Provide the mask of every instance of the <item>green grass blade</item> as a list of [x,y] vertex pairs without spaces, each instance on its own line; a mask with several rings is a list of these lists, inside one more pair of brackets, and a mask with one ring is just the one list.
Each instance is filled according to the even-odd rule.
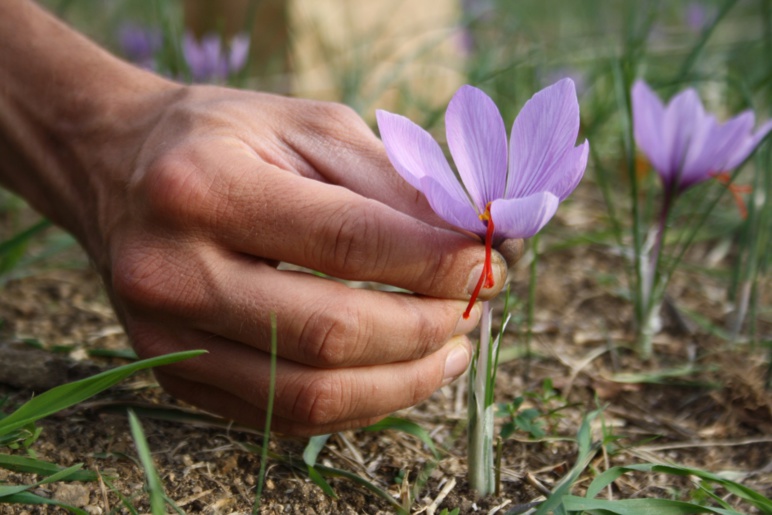
[[431,451],[435,459],[439,459],[440,455],[435,446],[428,432],[416,423],[397,417],[387,417],[382,420],[363,429],[371,432],[375,431],[394,430],[403,432],[414,436],[423,442]]
[[697,469],[672,465],[660,465],[648,463],[613,467],[595,478],[589,486],[586,494],[588,498],[595,497],[608,485],[627,472],[638,472],[675,475],[682,476],[694,476],[706,481],[718,484],[734,495],[765,513],[772,513],[772,501],[756,491],[739,483],[709,472]]
[[326,434],[311,437],[304,450],[303,455],[303,460],[307,466],[309,478],[318,486],[322,489],[325,494],[337,500],[337,495],[321,474],[315,468],[317,458],[323,448],[331,435]]
[[128,413],[131,431],[140,461],[143,467],[145,473],[147,489],[150,501],[151,514],[155,515],[165,515],[165,501],[166,497],[161,480],[154,465],[152,457],[147,440],[138,418],[131,409]]
[[66,480],[81,469],[82,464],[79,464],[63,469],[41,480],[31,484],[25,485],[0,485],[0,502],[5,502],[6,497],[16,495],[41,485]]
[[263,488],[264,486],[268,455],[268,448],[270,440],[270,430],[273,411],[275,391],[277,356],[277,322],[275,313],[271,313],[271,352],[268,403],[266,410],[266,416],[264,436],[261,451],[261,458],[257,490],[253,507],[253,514],[257,514],[260,509]]
[[36,505],[53,505],[67,510],[76,515],[90,515],[86,511],[49,498],[42,497],[30,492],[23,492],[16,494],[0,499],[0,504],[13,504]]
[[0,275],[4,274],[13,269],[23,256],[29,242],[34,236],[43,231],[52,225],[50,221],[44,219],[4,241],[0,243]]
[[308,473],[310,479],[329,497],[333,499],[338,499],[338,495],[336,493],[333,489],[325,479],[323,475],[312,465],[307,465]]
[[706,513],[725,515],[742,515],[734,510],[708,507],[686,502],[666,499],[629,499],[615,500],[591,499],[575,496],[567,496],[562,500],[565,507],[569,512],[610,515],[686,515]]
[[[45,477],[58,473],[65,469],[53,463],[34,459],[22,456],[0,454],[0,468],[11,470],[17,472],[35,474]],[[73,474],[66,479],[69,481],[95,481],[99,478],[95,472],[82,470]]]
[[45,392],[25,403],[15,411],[0,421],[0,435],[4,435],[50,415],[79,403],[92,396],[110,387],[136,372],[148,368],[170,364],[197,356],[206,352],[201,350],[195,350],[161,356],[122,366],[85,379],[62,385]]
[[594,458],[599,448],[599,444],[593,444],[591,437],[591,423],[601,412],[597,410],[589,413],[585,416],[577,436],[578,450],[578,455],[574,466],[556,485],[551,494],[539,507],[536,512],[536,515],[545,515],[551,513],[564,514],[565,510],[563,503],[564,498],[569,495],[574,484],[581,474],[589,465]]
[[319,435],[311,437],[304,450],[303,455],[303,459],[306,465],[313,466],[316,464],[317,457],[326,444],[326,443],[331,435],[329,433],[324,435]]

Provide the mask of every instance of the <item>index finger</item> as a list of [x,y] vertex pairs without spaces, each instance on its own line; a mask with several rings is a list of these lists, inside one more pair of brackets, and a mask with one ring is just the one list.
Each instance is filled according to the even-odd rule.
[[[247,147],[236,148],[231,143],[219,153],[211,144],[205,150],[194,147],[176,155],[178,161],[168,161],[153,174],[154,186],[148,191],[163,192],[153,205],[166,212],[166,218],[184,221],[197,231],[205,230],[210,237],[230,250],[278,261],[285,261],[344,279],[382,282],[429,296],[463,300],[468,300],[483,268],[485,250],[479,243],[456,232],[425,223],[375,200],[363,197],[345,188],[302,177],[264,162]],[[506,262],[495,252],[492,261],[495,285],[481,293],[481,299],[489,298],[499,292],[506,279]],[[211,159],[226,154],[228,159]]]

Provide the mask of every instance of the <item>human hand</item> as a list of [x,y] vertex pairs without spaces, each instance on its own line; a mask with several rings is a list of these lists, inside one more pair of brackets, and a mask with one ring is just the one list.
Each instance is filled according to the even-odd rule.
[[[0,118],[0,180],[81,241],[101,274],[119,316],[140,357],[148,357],[191,348],[206,348],[209,354],[156,371],[159,380],[171,393],[209,410],[250,425],[262,425],[268,400],[270,316],[277,316],[278,363],[273,429],[296,434],[324,433],[367,424],[395,410],[418,402],[465,370],[471,353],[465,334],[476,324],[479,311],[465,321],[460,316],[483,267],[484,251],[479,243],[450,229],[434,215],[425,200],[393,171],[380,142],[351,110],[343,106],[212,87],[178,85],[117,60],[28,1],[2,2],[0,21],[0,104],[5,115]],[[307,273],[275,268],[282,261],[345,279],[381,282],[416,292],[411,294],[360,290]],[[501,290],[507,272],[503,258],[494,256],[495,285],[481,296],[487,298]]]
[[[415,404],[464,371],[472,354],[468,340],[462,336],[476,326],[479,311],[466,321],[461,316],[482,268],[483,250],[479,243],[445,227],[432,213],[425,201],[393,172],[378,140],[356,114],[342,106],[211,87],[190,87],[169,106],[144,143],[129,176],[124,196],[113,201],[103,247],[110,251],[99,261],[114,303],[139,354],[144,357],[195,348],[207,348],[208,355],[157,371],[158,380],[172,395],[241,422],[257,426],[264,421],[269,379],[270,313],[276,314],[279,346],[273,426],[278,431],[299,434],[321,433],[366,425],[395,410]],[[275,269],[276,262],[292,263],[344,279],[380,282],[413,291],[418,295],[352,289],[335,281],[300,272]],[[494,258],[496,286],[485,292],[487,298],[501,290],[508,269],[502,258]]]

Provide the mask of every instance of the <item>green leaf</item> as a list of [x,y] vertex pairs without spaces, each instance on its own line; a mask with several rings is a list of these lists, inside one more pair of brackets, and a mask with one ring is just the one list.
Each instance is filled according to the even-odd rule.
[[431,451],[435,459],[439,459],[440,455],[435,446],[428,432],[415,423],[398,417],[387,417],[382,420],[363,429],[369,431],[396,430],[409,434],[416,437],[424,443]]
[[584,418],[577,437],[578,448],[578,455],[574,467],[558,482],[550,495],[539,507],[536,512],[536,515],[545,515],[549,513],[564,514],[563,499],[570,494],[571,489],[578,478],[591,462],[599,448],[599,444],[593,444],[591,438],[591,422],[599,415],[600,411],[596,410],[587,414]]
[[23,492],[16,494],[1,498],[0,503],[5,504],[45,505],[54,505],[65,509],[76,515],[88,515],[88,512],[53,499],[42,497],[30,492]]
[[737,511],[702,506],[687,502],[664,499],[629,499],[617,500],[591,499],[575,496],[564,496],[563,501],[564,508],[570,512],[595,514],[636,515],[686,515],[706,513],[725,515],[742,515]]
[[131,431],[139,457],[145,473],[148,495],[149,495],[151,511],[153,515],[165,515],[165,500],[166,496],[159,476],[155,467],[146,437],[139,421],[137,417],[131,409],[128,413]]
[[321,488],[326,495],[337,500],[338,496],[322,475],[315,467],[316,461],[319,454],[326,444],[331,434],[312,436],[304,449],[303,455],[303,459],[307,467],[309,477],[315,484]]
[[586,494],[588,498],[595,497],[608,485],[627,472],[636,472],[666,474],[684,476],[694,476],[706,481],[717,483],[739,498],[751,504],[764,513],[772,513],[772,501],[754,490],[741,484],[706,471],[673,465],[661,465],[645,463],[625,466],[613,467],[594,479],[589,486]]
[[41,480],[31,484],[25,485],[0,485],[0,502],[5,502],[6,497],[18,494],[26,491],[41,485],[55,482],[68,480],[73,474],[79,471],[83,464],[78,464],[59,471]]
[[315,484],[321,488],[326,495],[334,499],[338,499],[338,496],[329,484],[322,475],[315,467],[311,465],[307,465],[308,473],[309,477]]
[[318,455],[325,446],[327,441],[331,435],[326,433],[325,435],[318,435],[310,438],[303,452],[303,459],[307,466],[313,467],[316,463]]
[[59,386],[45,392],[27,402],[12,413],[0,421],[0,436],[4,435],[50,415],[79,403],[88,398],[110,387],[136,372],[148,368],[165,365],[198,356],[207,351],[195,350],[161,356],[122,366],[96,375],[88,378]]
[[[22,456],[16,456],[4,454],[0,454],[0,467],[17,472],[36,474],[45,477],[50,476],[65,469],[53,463],[34,459]],[[84,471],[80,470],[67,478],[68,481],[94,481],[98,479],[98,475],[91,471]]]
[[51,222],[44,219],[34,225],[11,237],[11,238],[0,243],[0,274],[4,274],[13,269],[22,258],[29,242],[34,236],[51,226]]

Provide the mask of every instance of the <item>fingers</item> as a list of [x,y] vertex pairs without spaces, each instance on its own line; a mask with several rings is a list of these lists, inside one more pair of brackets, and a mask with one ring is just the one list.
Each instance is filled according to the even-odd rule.
[[519,261],[523,254],[524,250],[524,241],[521,239],[509,239],[503,241],[497,248],[497,250],[502,256],[510,269]]
[[[462,337],[453,340],[433,354],[419,360],[376,366],[335,369],[319,369],[298,364],[279,358],[276,367],[274,415],[285,431],[296,433],[302,431],[325,432],[361,425],[395,411],[415,404],[427,398],[437,389],[462,373],[471,359],[471,348],[467,339]],[[271,377],[269,354],[227,340],[188,333],[181,338],[177,333],[174,348],[207,348],[209,354],[159,369],[158,373],[163,385],[172,393],[207,409],[251,425],[259,424],[267,405]],[[162,341],[152,349],[154,353],[170,343],[164,336]],[[193,383],[200,383],[193,389],[189,389]]]
[[241,254],[233,254],[200,245],[181,246],[171,254],[187,258],[175,261],[165,253],[154,250],[162,243],[142,240],[138,245],[123,251],[114,274],[113,289],[135,314],[160,325],[171,321],[267,351],[270,340],[269,315],[276,314],[280,338],[279,356],[316,367],[360,366],[417,359],[434,352],[453,336],[467,333],[476,326],[481,313],[477,308],[469,319],[462,318],[466,302],[350,288],[340,283],[309,274],[277,269]]
[[[423,223],[382,203],[361,196],[347,189],[304,178],[264,163],[238,145],[226,145],[219,152],[207,147],[206,154],[190,148],[183,157],[157,164],[144,182],[147,211],[145,215],[151,220],[171,220],[191,231],[208,231],[208,236],[230,250],[277,261],[285,261],[345,279],[382,282],[429,296],[464,300],[469,298],[484,260],[484,250],[480,243],[454,232]],[[481,294],[482,299],[493,297],[502,287],[506,277],[506,264],[499,254],[495,254],[493,261],[495,285]],[[211,155],[230,157],[212,162]]]
[[[266,409],[258,407],[239,397],[215,387],[200,382],[188,380],[168,374],[156,372],[156,378],[164,390],[174,397],[207,411],[249,427],[264,429],[266,418]],[[290,420],[274,414],[271,418],[271,431],[296,436],[309,436],[332,433],[371,425],[387,415],[382,416],[313,426],[306,423]]]

